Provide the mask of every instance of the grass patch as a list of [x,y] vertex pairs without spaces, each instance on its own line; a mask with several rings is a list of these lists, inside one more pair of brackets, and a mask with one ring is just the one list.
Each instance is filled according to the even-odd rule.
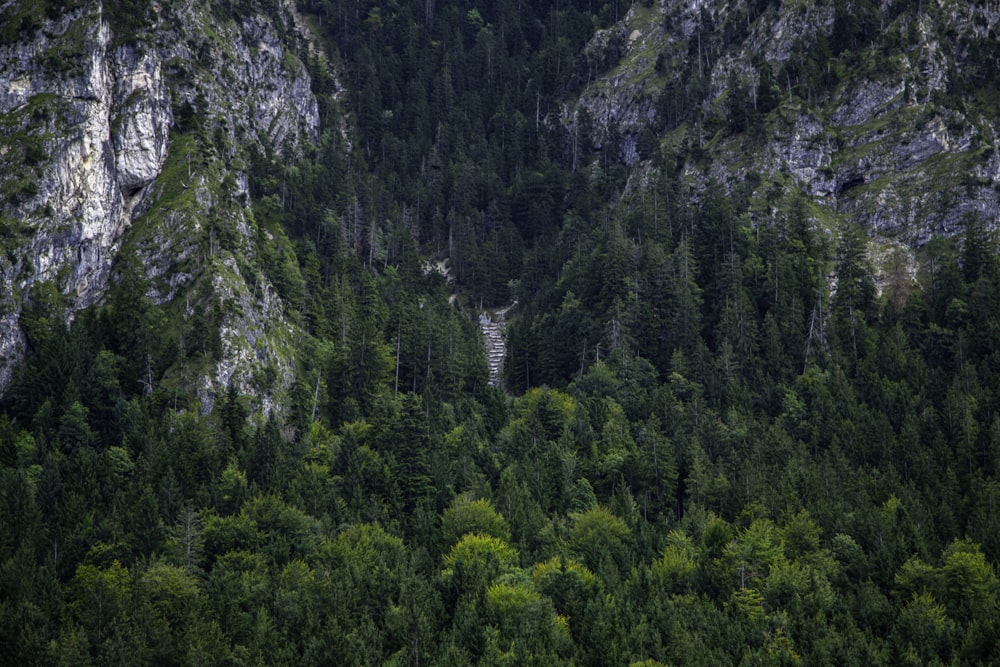
[[195,199],[194,184],[195,177],[202,169],[202,157],[198,140],[191,134],[173,134],[171,138],[167,156],[157,182],[158,196],[155,208],[181,212],[189,211],[198,205]]

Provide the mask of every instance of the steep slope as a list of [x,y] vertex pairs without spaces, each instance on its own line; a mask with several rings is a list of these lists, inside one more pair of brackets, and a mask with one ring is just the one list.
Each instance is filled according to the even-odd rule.
[[[0,319],[0,389],[9,384],[13,370],[29,344],[20,322],[22,309],[41,283],[52,283],[66,298],[66,317],[101,300],[109,286],[115,261],[122,252],[139,258],[149,284],[148,296],[160,304],[184,298],[184,318],[209,312],[221,330],[221,355],[201,371],[207,409],[216,388],[232,381],[247,390],[254,371],[271,365],[287,371],[289,351],[276,351],[291,332],[281,320],[281,306],[266,272],[260,270],[256,227],[248,208],[247,170],[251,152],[295,154],[318,134],[318,110],[305,67],[296,57],[297,37],[288,10],[273,3],[242,2],[240,13],[229,15],[212,3],[192,0],[174,3],[85,2],[61,3],[5,2],[0,57],[0,202],[4,251],[0,261],[4,310]],[[216,306],[227,301],[236,305],[224,310]]]
[[[171,11],[159,0],[115,0],[64,7],[0,1],[2,43],[33,53],[66,23],[56,51],[6,90],[44,90],[8,113],[5,248],[23,283],[10,298],[26,353],[0,403],[0,653],[9,664],[329,664],[517,665],[1000,664],[1000,266],[1000,252],[974,202],[989,188],[954,189],[976,149],[946,140],[953,111],[981,132],[992,123],[989,39],[966,48],[941,27],[943,2],[641,2],[570,0],[426,1],[300,0],[301,22],[317,31],[303,70],[284,0],[183,0]],[[888,63],[911,51],[883,31],[926,13],[941,53],[962,65],[925,99],[897,95]],[[919,245],[937,218],[919,209],[913,228],[895,232],[865,219],[865,197],[908,186],[907,173],[932,197],[950,195],[960,234]],[[943,125],[918,144],[910,106],[941,114]],[[54,194],[52,160],[62,160],[79,215]],[[870,257],[882,254],[900,275],[879,296]],[[65,59],[76,28],[99,76],[83,76],[90,58]],[[351,90],[339,99],[323,53],[332,57]],[[856,159],[882,170],[873,182],[843,166]],[[50,249],[48,274],[36,274],[33,242]],[[85,210],[99,234],[81,240]],[[60,70],[82,84],[58,89]]]
[[631,167],[633,189],[649,178],[650,169],[666,162],[681,168],[689,182],[703,185],[711,179],[732,186],[750,181],[761,194],[776,184],[806,192],[828,219],[854,220],[881,239],[920,246],[936,234],[955,235],[972,214],[992,225],[997,218],[1000,157],[997,152],[996,91],[996,37],[1000,11],[987,2],[775,2],[742,0],[733,2],[667,0],[655,3],[636,3],[619,24],[598,34],[588,47],[590,53],[613,51],[620,56],[612,70],[589,84],[581,98],[565,107],[564,123],[578,133],[578,123],[587,123],[597,149],[611,140],[622,162]]

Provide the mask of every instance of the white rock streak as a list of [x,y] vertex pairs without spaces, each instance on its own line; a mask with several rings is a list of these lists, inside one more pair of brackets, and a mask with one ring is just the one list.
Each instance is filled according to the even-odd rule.
[[485,344],[487,363],[489,370],[489,385],[494,386],[500,386],[502,382],[503,365],[506,354],[506,340],[505,336],[506,324],[506,315],[516,304],[516,302],[492,312],[481,312],[479,321]]

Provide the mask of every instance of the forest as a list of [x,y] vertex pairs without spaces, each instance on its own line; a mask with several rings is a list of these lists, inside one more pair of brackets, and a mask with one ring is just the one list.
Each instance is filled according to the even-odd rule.
[[[960,237],[935,239],[915,251],[916,276],[901,250],[877,273],[865,231],[848,220],[832,220],[800,192],[750,175],[742,186],[692,187],[681,168],[700,159],[697,143],[666,149],[655,140],[641,144],[654,173],[646,188],[626,188],[631,171],[612,132],[599,143],[552,119],[559,105],[613,60],[583,47],[628,9],[617,0],[374,2],[370,0],[304,0],[350,90],[346,104],[333,99],[330,63],[312,56],[308,63],[323,117],[323,139],[298,163],[259,150],[251,171],[251,210],[258,228],[286,238],[295,255],[267,262],[289,318],[306,331],[287,407],[264,416],[231,387],[206,415],[174,373],[181,364],[221,357],[217,322],[152,304],[138,260],[122,256],[109,298],[65,324],[65,297],[49,283],[36,286],[24,319],[31,353],[0,404],[0,653],[9,664],[292,665],[985,665],[1000,662],[1000,290],[999,245],[989,223],[970,213]],[[490,386],[478,323],[480,309],[513,303],[503,386]],[[753,133],[769,106],[745,109],[733,104],[718,131]],[[171,140],[205,148],[213,142],[211,120],[190,117]],[[422,259],[447,255],[458,284],[423,270]],[[829,83],[818,68],[792,94],[819,95]],[[835,51],[867,28],[843,18]],[[683,123],[703,112],[674,106],[666,123]],[[345,120],[352,126],[350,146],[337,129]]]

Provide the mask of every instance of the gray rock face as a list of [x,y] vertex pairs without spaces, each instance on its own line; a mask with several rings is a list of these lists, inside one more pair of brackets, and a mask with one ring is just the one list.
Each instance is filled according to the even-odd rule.
[[888,111],[899,107],[905,100],[904,95],[906,87],[905,83],[900,81],[881,82],[877,81],[864,81],[844,93],[840,105],[830,116],[831,123],[836,126],[847,127],[859,126],[882,116]]
[[[23,353],[24,339],[19,327],[20,303],[16,295],[26,293],[34,282],[53,280],[72,296],[74,308],[88,307],[99,299],[107,284],[111,265],[129,217],[120,181],[129,181],[129,193],[155,177],[166,153],[166,130],[151,132],[150,122],[169,122],[170,102],[163,99],[162,88],[135,95],[134,100],[148,99],[146,117],[122,124],[130,133],[116,141],[112,136],[112,124],[121,105],[115,91],[123,88],[136,93],[141,85],[152,82],[138,62],[109,51],[110,31],[99,15],[78,10],[54,25],[44,27],[33,40],[6,46],[0,54],[0,87],[10,91],[3,98],[0,113],[8,120],[29,107],[42,111],[25,114],[21,127],[21,148],[46,153],[49,159],[32,173],[35,185],[32,195],[6,202],[5,213],[32,231],[23,246],[13,248],[0,263],[7,297],[0,327],[0,389],[9,382],[11,371]],[[55,76],[45,68],[41,56],[67,38],[71,29],[82,34],[84,52],[74,76]],[[7,179],[20,168],[13,164],[4,171]],[[119,155],[125,157],[126,169],[119,169]]]
[[112,98],[119,103],[113,114],[118,126],[113,138],[117,184],[130,203],[137,193],[157,178],[167,154],[168,136],[173,119],[169,93],[163,79],[160,60],[132,45],[127,45],[115,50],[112,65],[115,85]]
[[[250,14],[238,24],[213,25],[210,3],[195,0],[152,5],[151,18],[154,24],[144,41],[120,43],[97,2],[67,12],[10,43],[0,44],[0,222],[18,232],[4,235],[0,271],[0,392],[9,384],[15,366],[23,356],[26,342],[19,324],[23,301],[38,281],[52,281],[69,299],[71,313],[99,302],[107,289],[112,266],[130,224],[152,206],[161,191],[157,184],[171,147],[170,137],[178,105],[189,104],[200,119],[211,121],[233,146],[266,145],[278,152],[296,149],[301,140],[315,140],[318,129],[318,110],[304,66],[287,51],[271,18]],[[237,173],[233,198],[246,194],[246,175]],[[155,275],[156,258],[146,256],[148,269]],[[16,12],[18,0],[6,3],[6,11]]]
[[[612,127],[623,142],[622,162],[632,168],[632,182],[648,179],[648,170],[636,167],[635,139],[646,127],[665,128],[659,139],[684,158],[684,173],[696,189],[712,179],[728,187],[755,173],[765,185],[777,182],[808,194],[837,218],[859,222],[884,242],[915,246],[935,235],[960,233],[969,214],[979,215],[989,227],[1000,226],[1000,140],[991,99],[975,100],[976,91],[956,92],[956,79],[966,70],[993,66],[972,60],[975,44],[990,41],[1000,23],[1000,8],[994,3],[937,2],[918,13],[917,7],[891,11],[890,3],[878,3],[880,40],[889,35],[894,45],[887,49],[865,40],[842,53],[833,53],[838,3],[801,2],[749,3],[744,0],[663,0],[648,7],[636,2],[621,23],[597,35],[589,50],[597,54],[613,36],[621,43],[621,58],[588,84],[579,99],[567,102],[560,121],[575,133],[583,108],[594,125],[579,134],[593,137],[597,148]],[[746,106],[756,109],[762,72],[770,74],[772,103],[753,130],[731,130],[727,116],[736,85],[742,86]],[[815,56],[828,77],[818,84],[796,86],[789,73]],[[660,115],[665,107],[679,113],[664,94],[684,96],[689,115],[671,125]],[[696,77],[703,77],[699,88],[687,86]],[[630,182],[628,189],[641,189],[641,183]]]
[[814,116],[803,114],[797,117],[790,133],[772,144],[775,160],[784,163],[789,171],[800,183],[804,184],[813,196],[825,197],[835,194],[837,185],[835,180],[829,172],[834,149],[821,124]]

